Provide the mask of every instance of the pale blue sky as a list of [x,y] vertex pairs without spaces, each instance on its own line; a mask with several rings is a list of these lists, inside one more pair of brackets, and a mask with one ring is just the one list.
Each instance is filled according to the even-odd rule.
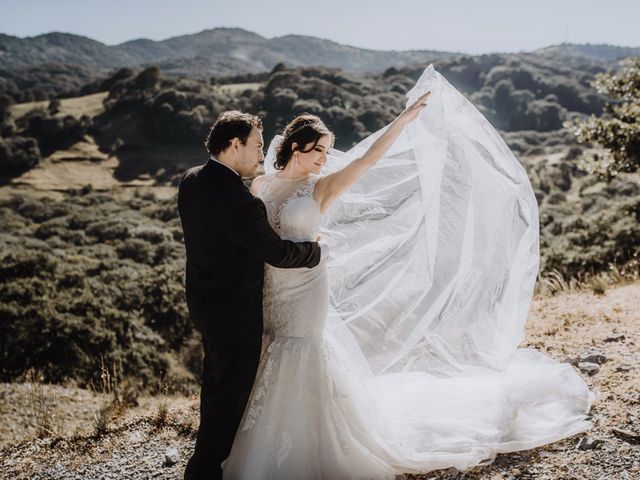
[[529,1],[507,0],[288,0],[275,1],[257,0],[0,0],[0,32],[21,37],[56,31],[81,34],[108,44],[115,44],[137,38],[148,38],[156,40],[222,26],[244,28],[270,38],[291,33],[327,38],[344,44],[381,50],[430,49],[479,53],[530,50],[567,41],[574,43],[605,43],[622,46],[640,46],[640,0],[543,0]]

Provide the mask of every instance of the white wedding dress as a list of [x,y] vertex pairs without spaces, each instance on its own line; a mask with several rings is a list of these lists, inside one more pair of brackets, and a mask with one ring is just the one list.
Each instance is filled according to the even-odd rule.
[[[451,466],[461,470],[491,462],[497,453],[527,449],[566,437],[591,427],[586,417],[594,396],[571,365],[558,363],[531,349],[519,349],[539,262],[537,204],[525,172],[487,120],[430,65],[408,96],[408,104],[428,89],[433,92],[426,110],[404,132],[385,157],[323,216],[312,194],[318,175],[295,181],[277,178],[270,168],[259,193],[267,207],[270,222],[283,239],[313,242],[319,233],[330,242],[332,258],[311,269],[265,268],[263,352],[253,391],[224,469],[224,479],[391,479],[402,473],[422,473]],[[378,132],[345,153],[332,152],[325,173],[342,167],[364,152],[377,136]],[[265,165],[273,158],[274,142]]]

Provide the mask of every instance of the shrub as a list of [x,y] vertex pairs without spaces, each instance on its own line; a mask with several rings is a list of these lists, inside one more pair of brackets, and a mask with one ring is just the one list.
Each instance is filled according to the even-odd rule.
[[2,258],[0,265],[0,282],[6,282],[17,279],[38,276],[45,276],[54,272],[59,262],[49,254],[37,252],[19,252],[17,253],[10,253]]
[[145,226],[138,226],[131,232],[133,237],[142,239],[150,243],[155,245],[160,244],[166,241],[171,241],[172,237],[171,233],[166,229],[155,226],[143,225]]
[[70,114],[63,117],[52,117],[40,115],[34,115],[29,120],[28,126],[24,132],[27,135],[37,139],[39,147],[43,154],[47,155],[56,150],[62,150],[67,149],[72,145],[82,139],[92,124],[91,118],[85,115],[78,119]]
[[156,66],[151,66],[142,71],[133,79],[132,84],[135,87],[141,89],[151,89],[155,87],[159,81],[160,77],[160,69]]
[[546,131],[561,129],[564,120],[565,110],[557,104],[549,101],[541,100],[535,100],[528,104],[526,114],[531,120],[533,129],[540,131]]
[[0,176],[14,176],[19,175],[29,170],[39,163],[41,155],[36,139],[18,136],[5,139],[0,139]]
[[172,348],[179,349],[187,340],[192,330],[192,326],[188,316],[184,295],[183,280],[183,271],[169,266],[160,266],[155,268],[151,274],[146,276],[142,283],[142,313],[145,323],[164,338]]
[[126,239],[130,237],[129,229],[127,225],[115,220],[101,220],[87,225],[86,234],[101,242]]
[[154,258],[152,246],[145,240],[138,238],[130,238],[121,243],[117,248],[118,256],[123,259],[130,259],[136,262],[149,264],[153,263]]
[[60,111],[61,103],[59,99],[55,98],[51,100],[50,101],[47,108],[47,110],[50,115],[54,115],[58,113]]

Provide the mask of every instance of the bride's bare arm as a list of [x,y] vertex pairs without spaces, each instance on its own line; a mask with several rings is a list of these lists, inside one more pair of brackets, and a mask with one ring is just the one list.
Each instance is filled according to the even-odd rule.
[[375,165],[378,161],[397,139],[406,124],[414,120],[426,105],[430,92],[423,95],[412,105],[403,112],[391,123],[387,129],[371,146],[363,156],[353,161],[342,169],[318,180],[314,190],[314,197],[320,206],[321,212],[325,212],[331,204],[366,172],[370,168]]

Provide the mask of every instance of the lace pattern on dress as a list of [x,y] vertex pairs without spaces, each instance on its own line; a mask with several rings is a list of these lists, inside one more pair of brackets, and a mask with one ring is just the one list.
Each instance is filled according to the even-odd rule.
[[[325,385],[319,391],[329,394],[332,401],[348,404],[350,396],[346,389],[347,384],[357,381],[348,364],[324,340],[318,338],[270,337],[266,334],[263,338],[264,348],[256,378],[258,379],[245,412],[240,431],[245,432],[252,429],[258,421],[270,421],[263,418],[265,403],[273,385],[290,376],[295,377],[297,372],[289,368],[296,367],[297,363],[291,363],[292,359],[302,359],[311,354],[313,360],[314,370],[310,372],[314,385]],[[287,426],[278,424],[269,426],[266,442],[270,447],[279,467],[291,452],[293,445],[290,432],[278,428]],[[351,450],[348,439],[348,428],[337,418],[335,410],[329,409],[326,414],[331,434],[344,454],[348,456]],[[300,420],[306,424],[309,432],[315,431],[317,418],[314,409],[307,405],[312,399],[304,388],[301,392],[294,391],[302,405],[305,413]],[[339,380],[334,376],[339,373],[341,376]]]
[[292,193],[278,205],[273,192],[273,183],[279,179],[275,174],[265,175],[259,194],[259,196],[267,207],[269,222],[276,233],[282,235],[281,222],[282,211],[293,199],[301,197],[312,197],[314,192],[315,186],[321,175],[311,175],[300,181]]

